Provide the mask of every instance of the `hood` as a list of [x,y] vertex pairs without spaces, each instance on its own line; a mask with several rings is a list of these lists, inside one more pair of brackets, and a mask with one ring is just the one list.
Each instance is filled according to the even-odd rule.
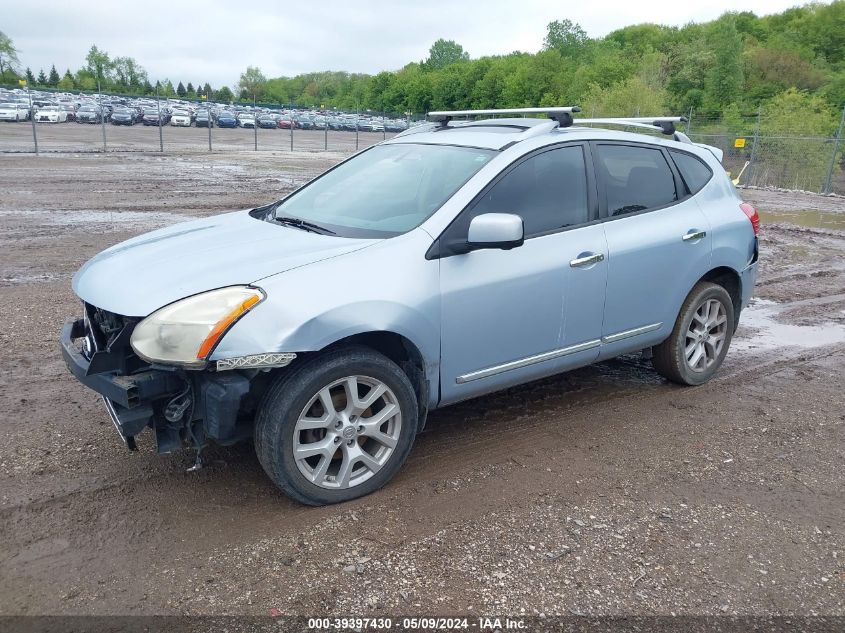
[[121,315],[143,317],[171,302],[205,291],[231,285],[253,283],[263,278],[312,263],[361,249],[378,241],[321,235],[263,221],[250,216],[247,210],[182,223],[142,235],[111,247],[89,260],[73,277],[73,291],[83,300],[92,305]]

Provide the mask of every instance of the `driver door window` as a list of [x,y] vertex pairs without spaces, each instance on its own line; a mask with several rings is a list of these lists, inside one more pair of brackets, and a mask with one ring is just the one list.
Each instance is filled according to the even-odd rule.
[[466,221],[467,228],[472,217],[486,213],[511,213],[523,217],[526,238],[590,221],[587,192],[587,177],[582,146],[566,146],[552,149],[532,156],[522,161],[505,174],[477,200]]

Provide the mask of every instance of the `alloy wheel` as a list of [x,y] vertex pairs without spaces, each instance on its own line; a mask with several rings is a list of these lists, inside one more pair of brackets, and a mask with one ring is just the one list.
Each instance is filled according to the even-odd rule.
[[720,300],[711,298],[706,300],[696,309],[686,334],[685,345],[685,357],[687,365],[692,371],[699,372],[705,371],[717,361],[724,345],[727,333],[727,311]]
[[294,430],[293,453],[299,471],[312,483],[322,488],[347,489],[359,485],[373,476],[387,463],[397,445],[402,428],[401,408],[393,391],[381,381],[367,376],[355,375],[339,379],[324,387],[312,397],[299,415]]

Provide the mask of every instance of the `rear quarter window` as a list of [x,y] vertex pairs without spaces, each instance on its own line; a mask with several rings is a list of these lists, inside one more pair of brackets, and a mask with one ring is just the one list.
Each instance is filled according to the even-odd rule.
[[690,193],[695,194],[705,186],[712,176],[712,172],[708,166],[700,159],[690,154],[683,152],[670,149],[670,153]]

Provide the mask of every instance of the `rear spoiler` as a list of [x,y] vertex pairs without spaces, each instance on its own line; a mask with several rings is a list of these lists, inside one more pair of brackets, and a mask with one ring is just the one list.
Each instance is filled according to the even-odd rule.
[[716,147],[701,143],[692,143],[696,146],[707,150],[715,156],[721,165],[724,155],[724,151]]

